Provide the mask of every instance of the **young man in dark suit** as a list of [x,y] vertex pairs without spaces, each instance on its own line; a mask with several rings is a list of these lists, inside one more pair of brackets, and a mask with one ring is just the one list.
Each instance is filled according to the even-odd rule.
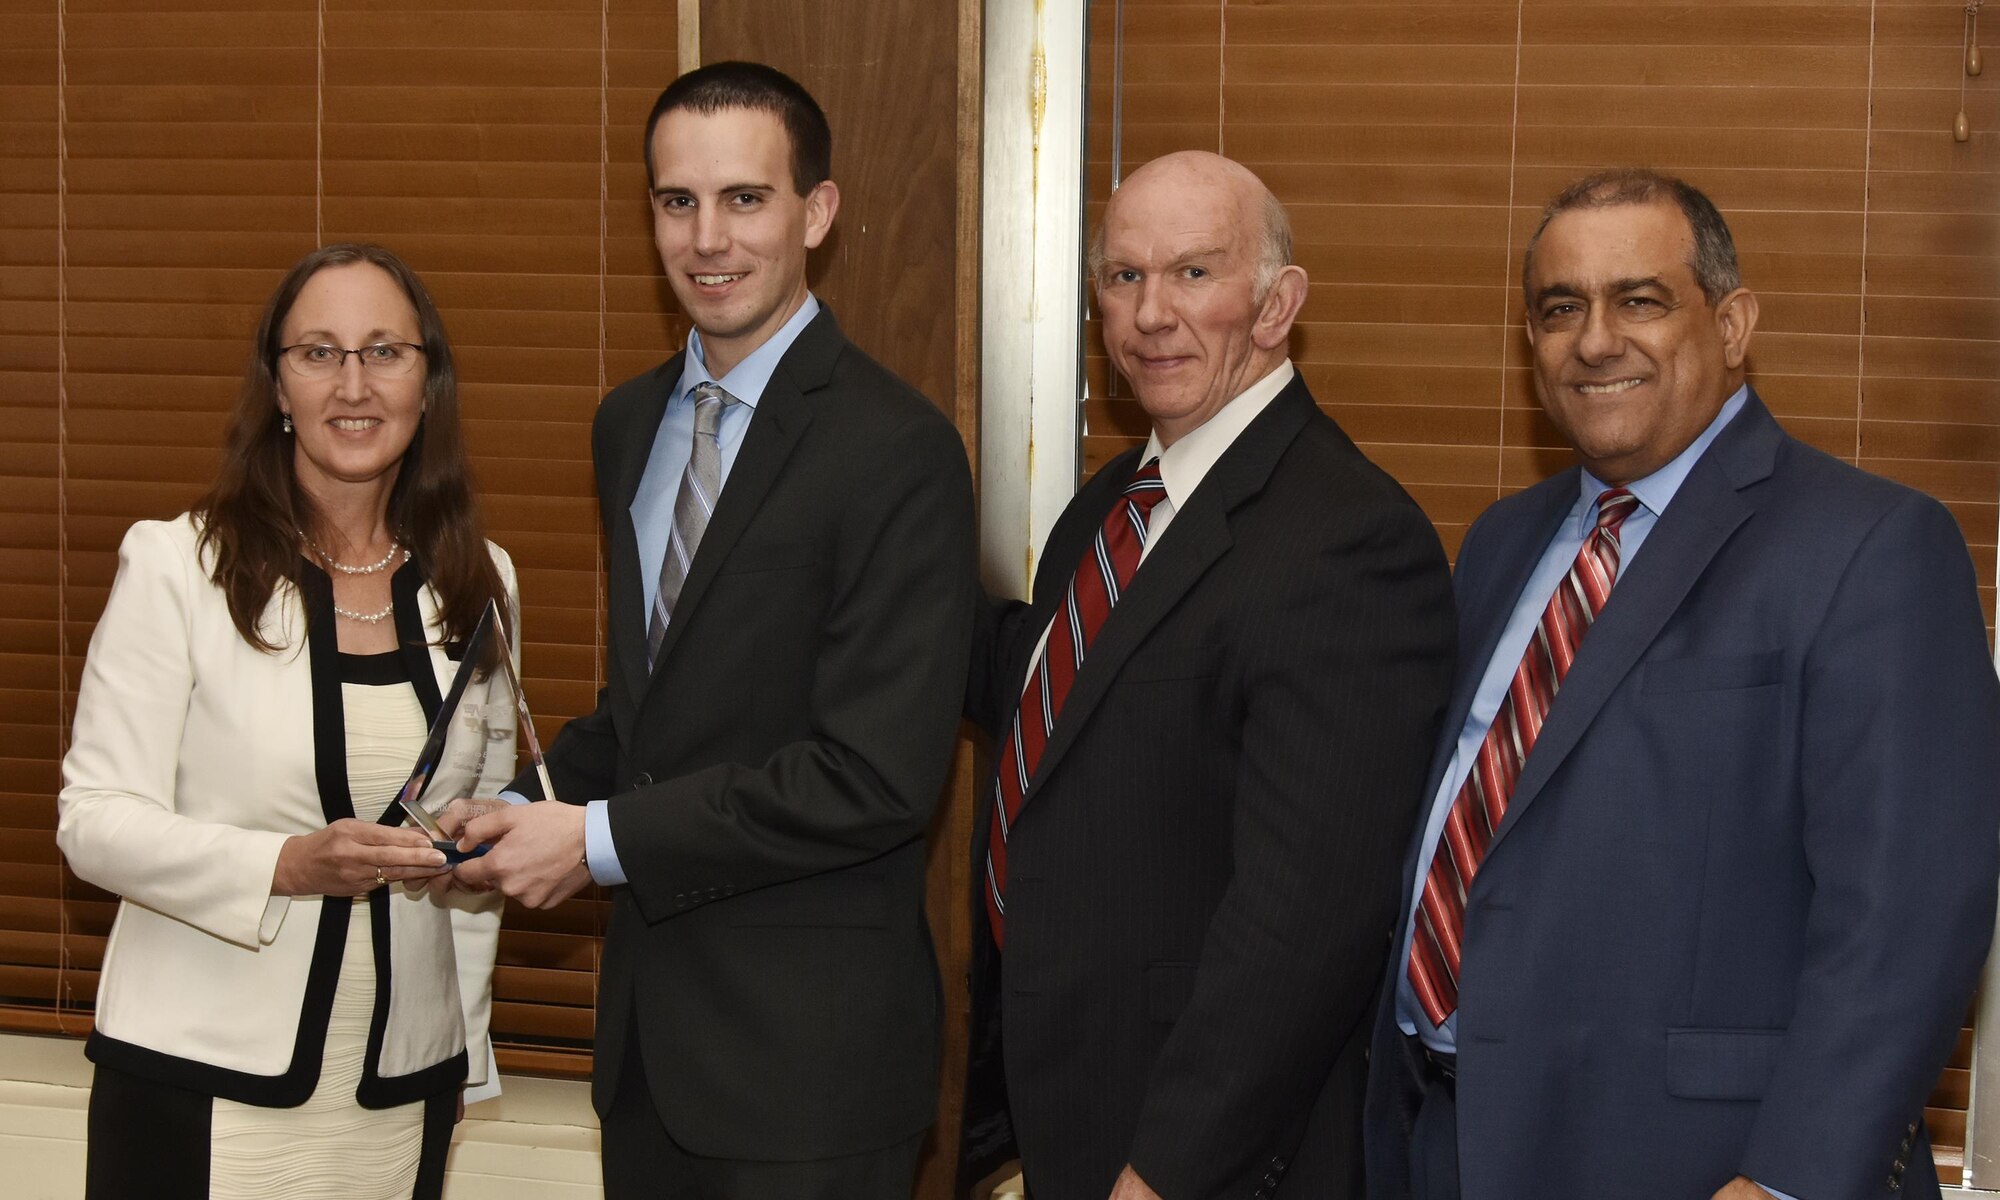
[[[806,287],[807,252],[824,240],[838,210],[825,117],[800,85],[766,66],[723,62],[683,75],[659,97],[646,132],[656,243],[673,292],[696,329],[684,353],[611,391],[596,417],[592,448],[610,557],[608,682],[593,713],[568,723],[547,754],[558,802],[522,804],[470,822],[463,835],[493,848],[458,874],[539,907],[558,903],[594,879],[613,890],[599,995],[594,1086],[608,1197],[696,1196],[711,1200],[907,1195],[935,1102],[940,986],[923,910],[924,829],[942,790],[955,736],[971,624],[974,533],[967,457],[951,424],[921,396],[849,343]],[[515,788],[539,799],[532,774]]]
[[1444,556],[1425,514],[1323,414],[1287,356],[1288,336],[1307,289],[1282,208],[1250,171],[1216,155],[1183,153],[1152,162],[1127,178],[1108,206],[1092,264],[1107,351],[1153,424],[1147,447],[1110,461],[1077,496],[1052,532],[1031,603],[994,606],[981,626],[968,708],[1001,747],[976,838],[975,1022],[963,1174],[974,1179],[1018,1150],[1035,1200],[1135,1200],[1284,1195],[1350,1197],[1360,1189],[1359,1110],[1371,1004],[1396,906],[1396,869],[1451,670],[1452,614]]
[[1955,521],[1935,500],[1839,462],[1785,435],[1745,380],[1758,299],[1742,286],[1728,226],[1706,197],[1680,180],[1629,169],[1580,180],[1551,203],[1524,260],[1526,321],[1540,403],[1581,464],[1491,508],[1469,531],[1457,563],[1462,668],[1430,773],[1426,816],[1404,867],[1404,920],[1380,1006],[1368,1110],[1370,1195],[1381,1200],[1510,1200],[1523,1196],[1751,1200],[1940,1195],[1921,1113],[1954,1041],[1994,928],[2000,701],[1969,557]]

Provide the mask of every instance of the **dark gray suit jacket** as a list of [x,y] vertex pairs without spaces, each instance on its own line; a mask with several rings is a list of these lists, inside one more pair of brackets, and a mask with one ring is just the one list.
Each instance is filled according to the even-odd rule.
[[[1468,897],[1458,1020],[1458,1123],[1465,1200],[1550,1196],[1706,1198],[1738,1173],[1807,1200],[1939,1195],[1921,1111],[1951,1048],[1993,931],[2000,807],[2000,699],[1965,541],[1936,501],[1841,463],[1786,436],[1755,396],[1696,464],[1583,642]],[[1493,506],[1467,535],[1456,570],[1464,660],[1426,792],[1433,794],[1502,625],[1580,485],[1574,469]],[[1409,1042],[1394,1025],[1392,962],[1378,1021],[1368,1119],[1371,1198],[1407,1197],[1408,1134],[1419,1088]],[[1414,847],[1404,867],[1405,907],[1413,883]]]
[[[1371,1004],[1396,906],[1395,876],[1451,672],[1452,617],[1445,559],[1428,519],[1391,479],[1366,460],[1295,379],[1222,455],[1162,536],[1090,647],[1011,832],[1006,954],[997,957],[975,894],[974,1040],[963,1173],[969,1178],[1018,1146],[1035,1200],[1103,1200],[1126,1162],[1170,1200],[1281,1194],[1325,1200],[1359,1193],[1359,1110]],[[1103,516],[1138,465],[1136,451],[1110,462],[1075,498],[1050,537],[1031,604],[992,609],[981,634],[969,709],[995,735],[1010,724],[1030,654]],[[973,851],[982,862],[991,810],[989,787]]]
[[[568,723],[547,754],[558,797],[573,804],[608,797],[612,835],[630,884],[613,889],[597,1010],[595,1096],[600,1112],[611,1103],[628,1030],[638,1029],[649,1088],[666,1127],[683,1148],[701,1155],[768,1160],[834,1157],[891,1145],[932,1123],[940,1004],[937,971],[924,911],[924,829],[941,794],[954,745],[972,621],[974,532],[967,456],[953,426],[919,394],[849,344],[824,309],[786,353],[759,403],[686,580],[656,668],[649,672],[636,543],[629,510],[682,357],[612,390],[594,422],[593,451],[610,559],[608,682],[593,713]],[[538,797],[531,774],[514,785]]]

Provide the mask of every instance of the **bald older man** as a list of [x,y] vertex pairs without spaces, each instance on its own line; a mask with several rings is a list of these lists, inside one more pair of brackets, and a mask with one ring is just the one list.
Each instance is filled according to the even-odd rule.
[[1248,169],[1212,154],[1182,153],[1133,172],[1110,202],[1090,255],[1108,356],[1130,382],[1152,426],[1146,446],[1112,460],[1084,487],[1052,531],[1030,602],[991,605],[976,645],[968,713],[996,736],[997,769],[983,794],[976,844],[975,1019],[963,1166],[968,1181],[1017,1152],[1035,1200],[1359,1195],[1359,1119],[1370,1008],[1398,906],[1398,868],[1451,673],[1454,623],[1445,559],[1425,514],[1321,412],[1286,352],[1306,291],[1283,208]]

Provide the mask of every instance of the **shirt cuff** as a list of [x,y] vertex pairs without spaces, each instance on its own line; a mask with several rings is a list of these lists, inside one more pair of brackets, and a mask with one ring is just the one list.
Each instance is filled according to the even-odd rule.
[[511,790],[504,790],[499,793],[499,797],[510,804],[527,804],[531,802],[528,798],[521,794]]
[[1775,1199],[1773,1200],[1797,1200],[1797,1198],[1786,1193],[1780,1192],[1758,1182],[1757,1186]]
[[613,840],[606,801],[598,800],[586,804],[586,863],[595,882],[603,887],[626,884],[627,878],[618,857]]

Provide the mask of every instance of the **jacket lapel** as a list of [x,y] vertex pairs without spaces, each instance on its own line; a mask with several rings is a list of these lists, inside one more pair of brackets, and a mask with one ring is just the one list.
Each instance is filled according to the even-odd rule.
[[[823,306],[782,358],[758,402],[747,431],[693,559],[650,677],[642,668],[639,679],[656,678],[695,615],[718,568],[751,523],[814,414],[809,394],[826,387],[845,341],[828,307]],[[642,627],[637,643],[641,648],[646,644]]]
[[1755,509],[1739,491],[1770,475],[1783,434],[1753,392],[1744,408],[1694,466],[1581,645],[1534,748],[1526,760],[1504,818],[1496,830],[1489,855],[1516,825],[1682,602],[1715,555]]
[[1025,808],[1061,760],[1127,660],[1233,542],[1227,522],[1231,511],[1263,489],[1280,457],[1317,409],[1301,377],[1296,376],[1219,458],[1148,556],[1091,644],[1067,695],[1022,804]]
[[654,386],[645,392],[626,429],[621,432],[608,479],[599,479],[600,489],[608,501],[606,526],[611,545],[607,585],[610,652],[620,656],[622,672],[633,702],[642,699],[648,678],[645,602],[634,523],[630,510],[673,390],[684,368],[685,350],[655,370]]
[[431,631],[439,626],[438,598],[414,560],[409,560],[391,576],[391,586],[399,655],[408,674],[427,723],[434,722],[442,703],[438,673],[456,671],[456,664],[449,659],[443,646],[431,644]]

